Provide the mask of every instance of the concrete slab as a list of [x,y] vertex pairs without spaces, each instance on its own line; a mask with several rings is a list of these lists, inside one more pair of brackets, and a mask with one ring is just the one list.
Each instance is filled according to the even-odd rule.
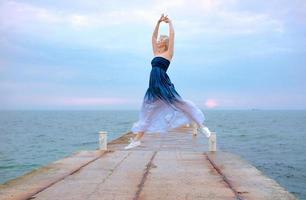
[[206,198],[213,199],[235,199],[234,193],[224,183],[219,175],[212,167],[204,154],[200,152],[160,151],[161,152],[147,151],[116,151],[109,155],[107,154],[99,159],[83,168],[76,173],[66,178],[34,196],[33,199],[40,200],[58,199],[65,200],[81,200],[85,199],[92,200],[102,199],[106,200],[113,199],[200,199]]
[[227,152],[217,152],[213,153],[207,152],[207,155],[214,166],[220,170],[221,175],[225,177],[231,186],[241,197],[245,199],[268,200],[292,200],[297,198],[283,188],[274,180],[269,178],[255,167],[250,164],[237,155]]
[[276,200],[290,200],[297,199],[273,180],[267,177],[254,167],[236,155],[226,152],[219,151],[214,153],[207,152],[207,138],[201,134],[194,136],[191,128],[182,127],[164,135],[158,133],[154,134],[146,134],[142,139],[142,145],[125,151],[124,147],[128,144],[129,138],[135,135],[128,133],[108,143],[108,151],[80,152],[34,171],[0,186],[0,200],[29,199],[47,200],[51,199],[72,200],[94,200],[99,199],[110,200],[131,199],[136,200],[163,199],[202,199],[217,200],[221,199]]
[[[174,151],[178,150],[183,151],[190,151],[203,152],[208,150],[208,139],[204,135],[199,133],[195,137],[192,133],[193,129],[186,127],[181,127],[174,130],[166,134],[156,133],[146,133],[141,140],[142,144],[138,147],[131,150],[134,151],[147,151],[145,150],[152,151]],[[129,142],[129,138],[136,136],[130,132],[127,133],[120,137],[115,140],[108,143],[108,149],[113,150],[124,150],[124,148]]]
[[66,178],[36,195],[32,198],[39,200],[59,199],[64,200],[72,199],[76,200],[105,199],[119,199],[123,197],[126,199],[132,199],[134,196],[138,185],[142,177],[145,166],[152,156],[152,152],[146,151],[137,151],[133,152],[123,151],[117,151],[105,155],[76,173]]
[[142,190],[139,196],[139,199],[153,200],[162,199],[184,199],[188,200],[201,199],[219,200],[230,199],[235,199],[234,193],[227,186],[219,175],[212,167],[204,154],[200,152],[165,151],[161,151],[156,154],[156,156],[153,162],[152,167]]
[[48,165],[32,171],[22,176],[12,180],[0,185],[0,199],[10,200],[27,199],[33,195],[59,181],[65,177],[71,175],[84,166],[102,156],[106,152],[97,150],[98,151],[81,151],[57,161],[54,162]]

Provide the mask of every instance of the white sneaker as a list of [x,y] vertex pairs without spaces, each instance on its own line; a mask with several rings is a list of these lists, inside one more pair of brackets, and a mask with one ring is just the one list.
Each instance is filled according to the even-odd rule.
[[211,133],[209,129],[207,128],[209,127],[203,126],[199,128],[201,133],[205,134],[208,139],[211,135]]
[[141,142],[140,140],[135,140],[132,138],[130,138],[130,144],[124,147],[124,149],[130,149],[138,146],[142,143]]

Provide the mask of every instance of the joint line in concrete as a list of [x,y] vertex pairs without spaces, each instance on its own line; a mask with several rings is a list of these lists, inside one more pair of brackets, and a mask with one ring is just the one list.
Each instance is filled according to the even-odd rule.
[[148,164],[146,166],[145,171],[142,177],[140,184],[138,186],[138,190],[137,190],[133,199],[134,200],[138,200],[141,192],[144,186],[144,184],[147,178],[149,171],[150,170],[152,166],[153,160],[155,157],[157,153],[157,151],[154,151],[153,155],[152,155],[150,160]]
[[208,155],[207,153],[204,153],[206,157],[209,162],[222,178],[223,180],[233,192],[234,193],[237,200],[245,200],[233,186],[230,181],[222,171]]
[[33,196],[34,196],[46,189],[63,180],[67,177],[79,171],[86,166],[100,158],[105,154],[109,152],[113,152],[112,151],[106,150],[107,151],[103,151],[103,153],[95,158],[87,162],[79,167],[68,173],[59,178],[53,182],[41,188],[40,188],[36,191],[28,195],[23,199],[27,200],[30,200],[34,198]]
[[88,195],[87,195],[86,199],[89,199],[92,195],[98,191],[101,185],[105,183],[106,179],[107,181],[108,179],[116,170],[123,162],[125,160],[132,154],[132,151],[129,151],[127,155],[114,166],[114,168],[112,168],[106,177],[102,179],[102,181],[96,185],[93,191]]

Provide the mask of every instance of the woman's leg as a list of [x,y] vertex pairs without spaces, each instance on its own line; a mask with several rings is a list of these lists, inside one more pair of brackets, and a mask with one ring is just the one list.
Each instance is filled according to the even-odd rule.
[[[156,112],[156,111],[160,104],[161,103],[160,100],[156,100],[155,102],[151,103],[145,103],[144,101],[142,108],[140,117],[142,122],[146,125],[142,127],[143,130],[147,130],[146,129],[149,125],[153,116]],[[136,140],[140,140],[143,136],[145,132],[146,131],[138,131],[136,135],[133,139]]]
[[194,121],[197,125],[198,127],[202,127],[204,126],[203,123],[205,119],[205,117],[203,113],[192,101],[186,100],[181,100],[179,101],[174,103],[174,105],[178,108]]
[[144,131],[141,131],[140,133],[139,131],[133,139],[135,140],[139,140],[143,137],[144,133]]

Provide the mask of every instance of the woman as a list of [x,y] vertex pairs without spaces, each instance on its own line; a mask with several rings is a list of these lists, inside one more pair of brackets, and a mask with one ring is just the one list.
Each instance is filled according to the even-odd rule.
[[[205,119],[204,115],[200,109],[191,101],[182,98],[176,91],[174,86],[166,72],[173,56],[174,48],[174,31],[172,23],[170,19],[162,14],[158,21],[152,36],[152,42],[154,57],[151,62],[152,68],[150,75],[149,87],[146,92],[144,97],[139,116],[139,120],[132,126],[131,131],[137,135],[133,138],[130,138],[130,142],[124,149],[129,149],[140,145],[141,143],[140,139],[142,138],[145,132],[150,132],[157,133],[155,132],[165,133],[172,129],[177,128],[185,124],[196,123],[200,131],[210,138],[211,133],[207,127],[202,124]],[[160,23],[164,22],[169,24],[169,37],[165,35],[161,35],[158,41],[157,40],[158,32]]]

